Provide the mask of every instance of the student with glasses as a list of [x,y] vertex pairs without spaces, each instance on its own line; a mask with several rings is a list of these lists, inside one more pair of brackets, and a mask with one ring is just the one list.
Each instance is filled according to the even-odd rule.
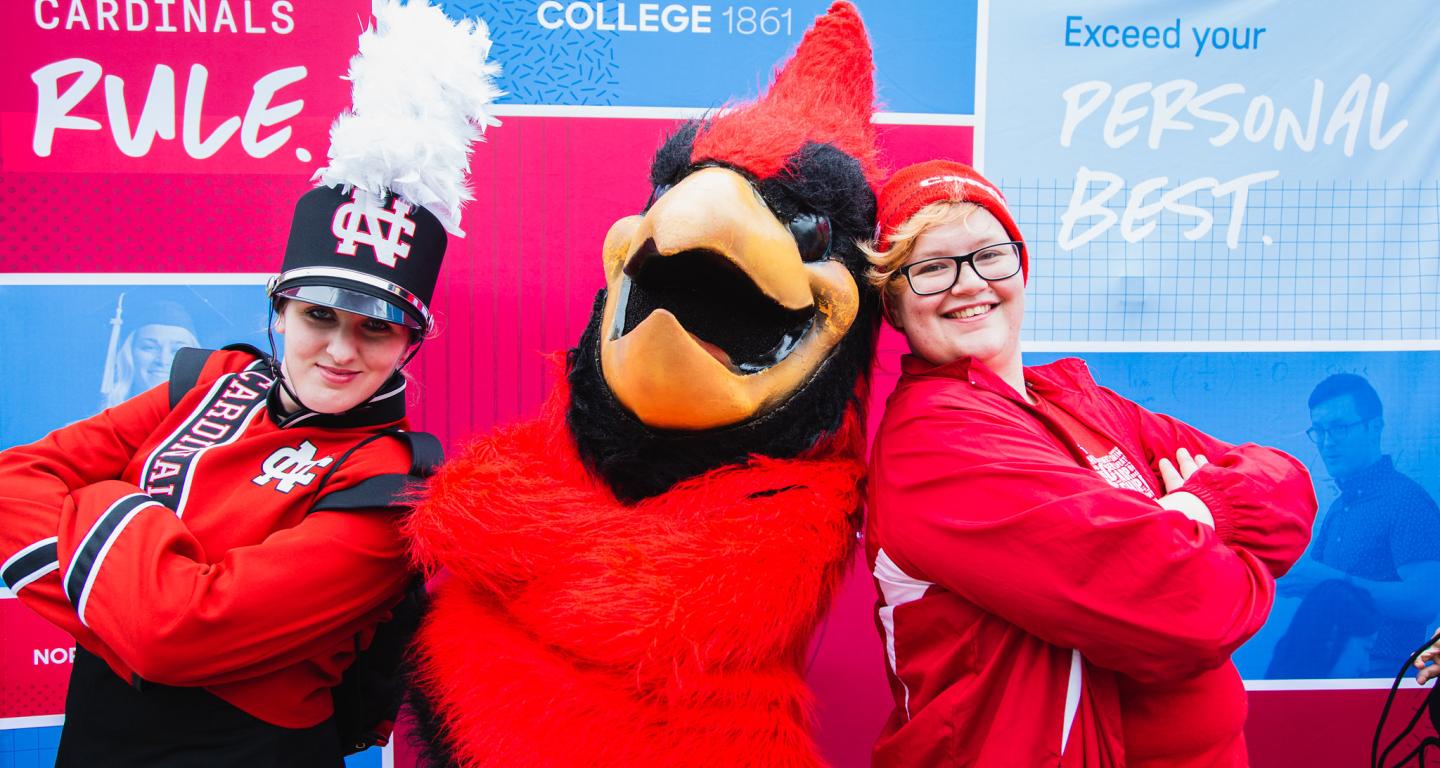
[[874,750],[876,766],[979,765],[1063,765],[1244,765],[1245,692],[1229,654],[1265,623],[1276,582],[1306,547],[1316,505],[1309,478],[1300,462],[1270,447],[1227,444],[1097,386],[1079,359],[1028,368],[1022,366],[1020,341],[1030,252],[999,190],[968,165],[933,160],[903,169],[880,192],[878,240],[869,253],[888,319],[911,347],[873,445],[866,547],[880,595],[878,611],[896,706]]

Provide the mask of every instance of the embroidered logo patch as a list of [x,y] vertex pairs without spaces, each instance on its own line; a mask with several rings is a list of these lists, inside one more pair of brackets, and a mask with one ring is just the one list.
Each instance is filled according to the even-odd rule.
[[1112,487],[1126,488],[1140,492],[1149,497],[1154,498],[1154,492],[1136,468],[1117,446],[1104,456],[1097,457],[1086,454],[1090,464]]
[[315,478],[317,469],[327,466],[333,461],[330,456],[315,460],[316,448],[307,439],[296,447],[288,447],[277,450],[265,459],[262,465],[263,473],[252,480],[256,485],[264,486],[272,480],[276,481],[275,489],[282,493],[288,493],[297,485],[309,485]]
[[415,235],[416,222],[407,216],[412,207],[397,197],[392,199],[391,208],[379,208],[372,204],[361,190],[355,189],[351,200],[337,208],[332,221],[332,232],[337,239],[336,254],[357,255],[357,245],[363,244],[371,247],[378,263],[395,268],[398,259],[408,257],[411,245],[404,238]]

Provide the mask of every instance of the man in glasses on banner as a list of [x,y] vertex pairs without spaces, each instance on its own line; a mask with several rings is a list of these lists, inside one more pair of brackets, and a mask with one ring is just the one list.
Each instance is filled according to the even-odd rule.
[[[1383,407],[1375,390],[1365,378],[1348,372],[1330,376],[1317,384],[1308,401],[1312,425],[1306,432],[1340,490],[1307,554],[1277,585],[1282,595],[1304,597],[1270,667],[1270,677],[1392,677],[1440,612],[1440,600],[1432,590],[1440,581],[1440,556],[1426,532],[1440,529],[1440,509],[1422,486],[1395,469],[1390,456],[1382,453]],[[1331,637],[1338,641],[1327,649]]]

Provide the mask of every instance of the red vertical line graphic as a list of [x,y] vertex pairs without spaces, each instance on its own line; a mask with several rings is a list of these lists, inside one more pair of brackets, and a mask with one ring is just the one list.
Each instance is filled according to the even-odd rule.
[[[514,344],[514,418],[523,411],[522,395],[523,387],[523,330],[525,323],[524,289],[525,271],[517,260],[515,271],[513,287],[515,295],[514,313],[512,317],[515,321]],[[526,190],[526,174],[517,167],[516,180],[516,199],[522,201],[521,205],[517,206],[515,228],[517,243],[526,230],[527,215]],[[522,130],[516,136],[521,145],[517,146],[517,159],[527,157],[524,147],[527,132]],[[540,118],[533,122],[543,122],[545,118]],[[545,258],[549,255],[542,253],[540,257]]]
[[[558,254],[547,247],[545,263],[542,269],[537,270],[539,283],[539,317],[535,332],[532,336],[534,346],[527,351],[527,363],[537,368],[534,391],[537,402],[543,402],[545,392],[543,371],[540,362],[544,351],[548,316],[547,309],[550,287],[549,272],[556,267],[556,262],[563,260],[563,247]],[[549,183],[546,164],[549,152],[541,152],[539,156],[540,167],[538,176],[544,189]],[[540,146],[549,146],[548,131],[550,120],[539,120],[540,127]],[[568,197],[558,197],[562,204],[558,207],[568,208]],[[554,232],[547,231],[547,240],[554,243]],[[542,193],[540,197],[544,200],[558,199]],[[542,211],[541,221],[549,221]],[[567,157],[562,156],[562,168]]]
[[[563,208],[563,284],[566,301],[565,321],[561,327],[562,336],[559,340],[559,346],[563,348],[566,338],[563,334],[576,327],[574,307],[578,305],[589,306],[588,297],[581,297],[578,301],[573,292],[572,273],[575,267],[575,242],[572,209],[568,205]],[[574,130],[568,123],[564,135],[564,157],[569,161],[572,156],[573,148],[572,141]],[[564,199],[571,200],[574,193],[571,174],[565,174],[563,182]],[[552,345],[547,343],[546,352],[552,351]]]

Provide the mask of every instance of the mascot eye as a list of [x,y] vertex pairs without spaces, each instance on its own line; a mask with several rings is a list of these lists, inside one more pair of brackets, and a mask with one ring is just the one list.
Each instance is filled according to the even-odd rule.
[[801,212],[789,220],[788,227],[795,240],[803,262],[815,262],[826,258],[830,255],[831,241],[831,225],[828,217],[815,213]]
[[647,211],[667,192],[674,186],[668,183],[655,186],[647,202],[641,212]]

